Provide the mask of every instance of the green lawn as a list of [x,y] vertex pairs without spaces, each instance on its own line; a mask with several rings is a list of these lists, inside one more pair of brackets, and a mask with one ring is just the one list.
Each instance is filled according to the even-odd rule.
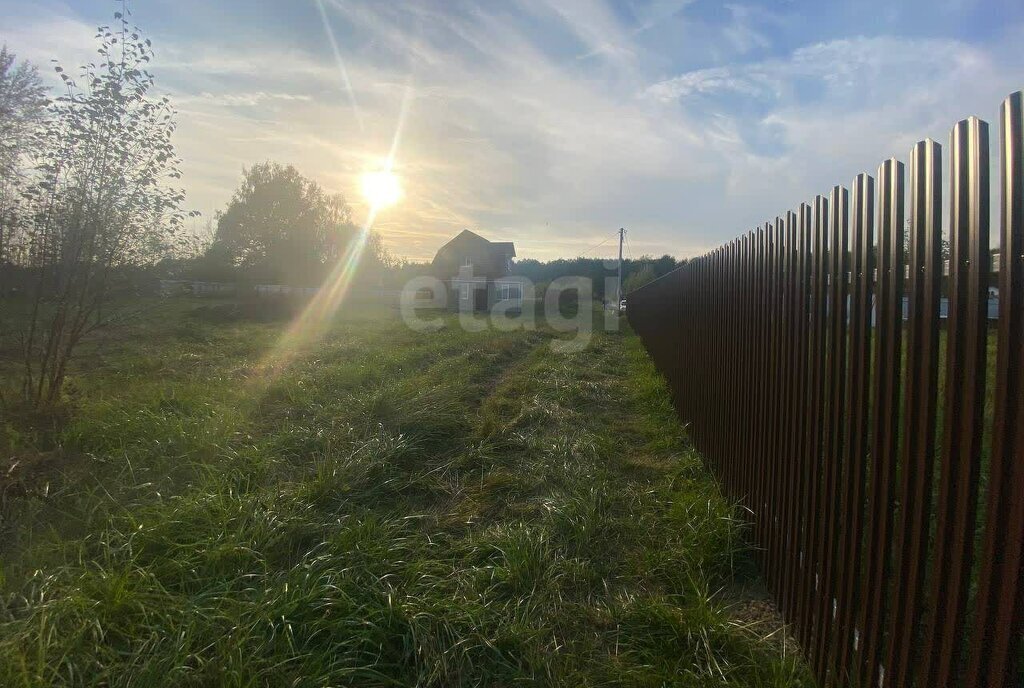
[[632,333],[595,334],[591,347],[575,355],[552,352],[549,331],[464,333],[453,317],[439,333],[413,333],[389,310],[358,310],[340,317],[322,341],[299,353],[289,365],[266,365],[284,323],[214,322],[205,303],[184,300],[161,306],[130,328],[90,343],[69,382],[66,418],[54,426],[11,417],[0,423],[0,449],[5,457],[0,563],[0,686],[192,686],[598,686],[811,686],[804,667],[758,598],[739,520],[685,440],[660,377]]

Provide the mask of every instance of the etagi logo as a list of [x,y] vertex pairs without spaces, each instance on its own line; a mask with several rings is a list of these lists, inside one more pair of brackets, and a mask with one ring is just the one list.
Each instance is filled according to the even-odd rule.
[[[459,326],[467,332],[478,332],[491,328],[501,331],[537,330],[539,319],[555,333],[572,335],[551,340],[552,349],[562,354],[583,351],[591,341],[597,314],[592,278],[580,276],[559,277],[548,283],[541,294],[530,279],[518,276],[496,279],[475,275],[471,266],[466,266],[450,281],[431,276],[416,277],[405,283],[400,296],[400,311],[403,322],[414,331],[435,331],[445,327],[446,319],[435,311],[446,310],[457,313]],[[619,331],[618,303],[605,302],[602,319],[603,331]],[[613,274],[604,278],[604,294],[615,294],[617,282]],[[615,266],[614,261],[605,261],[604,268],[610,272]]]

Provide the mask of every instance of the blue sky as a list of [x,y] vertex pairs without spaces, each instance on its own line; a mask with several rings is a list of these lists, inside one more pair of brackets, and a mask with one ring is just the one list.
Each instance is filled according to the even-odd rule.
[[[630,253],[695,255],[797,205],[894,155],[903,159],[912,144],[927,135],[944,144],[955,120],[973,114],[993,122],[1002,97],[1024,86],[1024,4],[1016,0],[908,2],[719,2],[668,0],[421,0],[417,2],[350,0],[141,0],[130,5],[135,20],[155,43],[154,74],[179,109],[178,147],[189,204],[209,218],[227,202],[244,165],[267,159],[291,163],[332,190],[347,194],[360,220],[368,209],[359,192],[361,174],[379,167],[393,149],[405,197],[379,216],[376,226],[396,256],[427,259],[446,238],[469,226],[496,240],[515,240],[520,257],[577,256],[627,226]],[[118,4],[104,0],[65,2],[0,0],[0,41],[47,69],[52,57],[71,67],[92,56],[96,24],[109,23]],[[610,256],[613,241],[589,253]]]

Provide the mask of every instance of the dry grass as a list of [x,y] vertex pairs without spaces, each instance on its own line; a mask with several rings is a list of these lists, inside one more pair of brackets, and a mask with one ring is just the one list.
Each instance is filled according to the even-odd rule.
[[669,406],[664,386],[634,335],[601,333],[582,354],[553,354],[548,331],[464,333],[453,322],[436,334],[413,334],[389,315],[350,315],[273,381],[258,377],[258,362],[280,333],[279,324],[189,318],[185,305],[175,316],[153,319],[90,352],[72,380],[69,422],[55,430],[6,422],[7,454],[51,452],[70,458],[17,483],[3,502],[3,606],[0,610],[0,684],[14,686],[335,686],[339,685],[810,686],[804,664],[722,591],[743,582],[750,570],[739,521],[689,446]]

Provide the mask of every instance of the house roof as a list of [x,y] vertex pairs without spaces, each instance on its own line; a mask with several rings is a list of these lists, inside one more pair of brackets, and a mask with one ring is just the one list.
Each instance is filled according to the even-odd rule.
[[437,254],[441,253],[450,246],[455,243],[465,239],[475,239],[483,241],[487,241],[486,239],[468,229],[464,229],[464,230],[444,244],[438,249]]
[[490,242],[495,249],[513,257],[516,256],[515,248],[513,242]]
[[437,254],[439,256],[453,244],[468,240],[478,241],[487,244],[489,249],[494,252],[514,257],[516,254],[513,242],[493,242],[468,229],[467,228],[451,239],[438,249]]

